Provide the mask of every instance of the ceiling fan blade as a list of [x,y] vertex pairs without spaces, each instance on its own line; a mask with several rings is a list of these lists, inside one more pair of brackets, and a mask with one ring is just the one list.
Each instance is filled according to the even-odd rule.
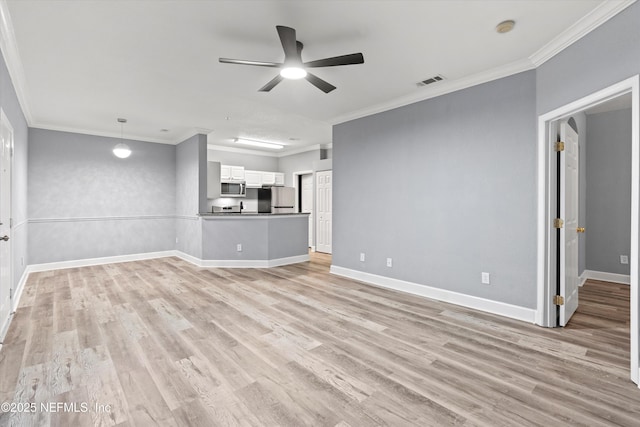
[[306,67],[314,68],[315,67],[324,67],[345,65],[360,64],[364,63],[364,59],[362,53],[355,53],[351,54],[333,57],[312,61],[302,64]]
[[327,94],[337,88],[336,87],[323,80],[316,76],[308,72],[305,78],[312,84]]
[[271,62],[254,61],[224,58],[219,58],[219,62],[224,63],[234,64],[247,65],[257,66],[270,67],[281,67],[283,64]]
[[272,89],[283,80],[283,77],[278,74],[278,75],[261,88],[258,90],[264,92],[268,92]]
[[296,33],[295,29],[289,27],[283,26],[276,26],[277,31],[279,36],[284,50],[285,56],[285,62],[291,60],[295,60],[300,61],[296,40]]

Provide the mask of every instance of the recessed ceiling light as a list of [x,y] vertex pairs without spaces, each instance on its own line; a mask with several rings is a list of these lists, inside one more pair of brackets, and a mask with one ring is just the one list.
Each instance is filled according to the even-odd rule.
[[515,22],[514,20],[507,20],[500,22],[496,27],[496,31],[499,33],[506,33],[510,31],[514,28]]
[[284,147],[283,145],[275,143],[273,143],[258,141],[236,138],[234,142],[238,144],[249,145],[263,148],[278,149],[283,149]]

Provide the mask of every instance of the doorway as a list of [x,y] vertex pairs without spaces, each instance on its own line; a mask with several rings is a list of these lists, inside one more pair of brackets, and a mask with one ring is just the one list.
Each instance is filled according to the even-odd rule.
[[308,244],[312,251],[315,250],[314,245],[314,224],[315,218],[313,214],[313,197],[314,193],[313,174],[311,173],[306,173],[297,175],[298,180],[297,183],[297,195],[298,201],[297,208],[297,212],[302,213],[309,213],[308,238],[309,242]]
[[631,164],[631,239],[629,263],[630,267],[630,379],[637,384],[639,376],[638,329],[638,272],[640,183],[640,132],[639,77],[638,75],[540,116],[538,122],[538,250],[537,258],[538,290],[536,317],[536,324],[549,327],[556,326],[556,315],[558,305],[562,311],[563,300],[567,295],[557,295],[557,288],[558,270],[564,275],[561,267],[564,260],[561,252],[565,246],[565,240],[558,241],[558,213],[557,207],[565,197],[566,184],[558,181],[556,165],[556,136],[558,124],[572,115],[630,93],[632,97]]
[[12,199],[11,195],[12,185],[13,134],[13,129],[9,121],[4,112],[0,110],[0,226],[0,324],[3,335],[8,324],[12,305],[12,285],[13,281],[12,268],[12,243],[11,239],[12,223],[11,215],[12,209]]
[[317,216],[316,223],[316,251],[331,254],[332,252],[332,170],[320,171],[316,173],[316,212]]

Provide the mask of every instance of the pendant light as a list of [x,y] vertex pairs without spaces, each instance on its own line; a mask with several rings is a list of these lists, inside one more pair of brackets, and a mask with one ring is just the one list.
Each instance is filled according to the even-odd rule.
[[117,120],[121,125],[121,143],[117,144],[113,149],[113,154],[117,157],[122,159],[127,158],[131,155],[131,150],[128,145],[124,144],[123,139],[123,125],[128,121],[123,118],[118,118]]

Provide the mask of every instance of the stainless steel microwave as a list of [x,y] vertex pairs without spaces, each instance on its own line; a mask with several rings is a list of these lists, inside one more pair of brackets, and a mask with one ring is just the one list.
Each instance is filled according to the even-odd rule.
[[246,185],[245,181],[225,181],[221,183],[221,197],[246,197]]

